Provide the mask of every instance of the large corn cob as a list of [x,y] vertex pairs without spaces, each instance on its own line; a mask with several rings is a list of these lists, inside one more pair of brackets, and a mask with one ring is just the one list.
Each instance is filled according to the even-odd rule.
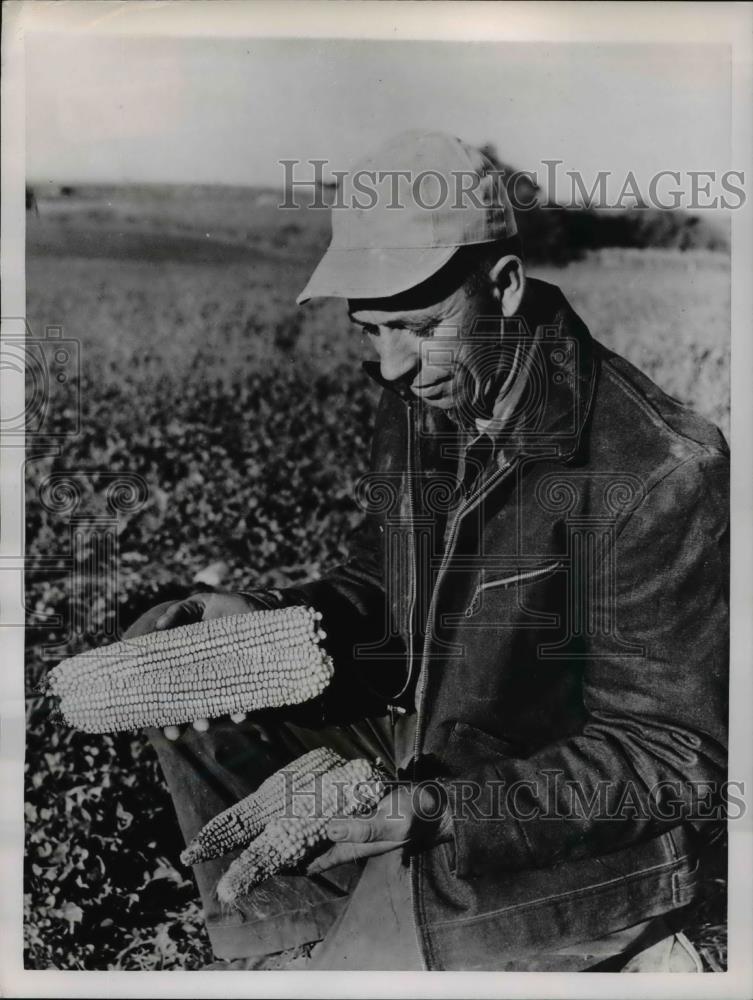
[[60,698],[60,710],[67,723],[88,732],[102,733],[154,726],[173,726],[192,721],[299,704],[320,695],[333,677],[333,662],[319,642],[325,637],[319,626],[320,615],[309,607],[292,607],[212,619],[132,638],[99,650],[91,650],[62,662],[47,675],[47,689]]
[[246,847],[252,839],[258,836],[272,819],[283,814],[298,797],[309,793],[316,776],[346,763],[345,759],[329,748],[322,747],[312,750],[288,764],[265,780],[256,791],[216,816],[205,825],[183,851],[181,858],[184,864],[191,865],[218,857],[240,847]]
[[257,885],[284,869],[295,866],[309,855],[317,845],[326,839],[325,829],[328,822],[334,816],[352,815],[378,802],[386,791],[384,776],[377,766],[363,758],[343,763],[318,777],[316,791],[310,790],[287,803],[286,813],[272,818],[262,832],[230,866],[218,883],[217,894],[220,901],[231,905]]

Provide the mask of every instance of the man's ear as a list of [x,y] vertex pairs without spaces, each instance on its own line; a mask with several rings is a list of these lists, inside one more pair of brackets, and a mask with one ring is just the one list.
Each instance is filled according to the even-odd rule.
[[500,304],[502,315],[508,317],[515,315],[519,308],[525,288],[526,280],[524,265],[521,259],[517,256],[509,254],[500,258],[494,265],[490,273],[490,278],[494,286],[494,294]]

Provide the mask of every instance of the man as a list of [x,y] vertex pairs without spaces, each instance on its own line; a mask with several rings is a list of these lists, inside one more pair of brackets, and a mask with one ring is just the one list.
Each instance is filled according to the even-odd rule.
[[[310,968],[549,970],[701,970],[697,956],[681,932],[683,911],[696,897],[702,847],[717,830],[726,745],[727,448],[721,433],[661,391],[627,362],[596,343],[557,287],[527,277],[510,202],[488,159],[458,139],[434,133],[407,133],[382,147],[345,177],[343,205],[333,210],[333,241],[298,302],[319,296],[339,296],[378,353],[370,372],[384,388],[376,419],[371,472],[359,486],[359,502],[369,516],[349,562],[320,580],[288,590],[237,594],[202,593],[146,616],[133,631],[296,602],[320,609],[338,671],[321,701],[285,716],[214,724],[206,735],[187,729],[174,744],[152,732],[186,837],[222,808],[255,787],[274,768],[321,741],[352,755],[380,756],[400,781],[371,817],[330,822],[331,846],[301,875],[280,876],[251,899],[241,917],[219,914],[211,894],[224,862],[196,867],[215,953],[231,960],[315,941]],[[378,197],[362,199],[366,177]]]

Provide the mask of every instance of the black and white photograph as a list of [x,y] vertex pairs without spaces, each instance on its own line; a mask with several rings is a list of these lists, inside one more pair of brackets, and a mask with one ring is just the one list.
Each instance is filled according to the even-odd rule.
[[753,4],[347,3],[339,2],[20,0],[3,4],[2,611],[3,652],[2,995],[271,995],[748,997],[751,969],[750,744],[750,503],[751,113]]

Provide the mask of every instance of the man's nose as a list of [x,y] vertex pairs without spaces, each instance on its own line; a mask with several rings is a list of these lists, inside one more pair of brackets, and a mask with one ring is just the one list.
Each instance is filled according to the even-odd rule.
[[380,365],[380,371],[383,378],[388,381],[406,381],[413,378],[420,366],[420,354],[415,337],[401,330],[386,329],[382,328],[377,343]]

